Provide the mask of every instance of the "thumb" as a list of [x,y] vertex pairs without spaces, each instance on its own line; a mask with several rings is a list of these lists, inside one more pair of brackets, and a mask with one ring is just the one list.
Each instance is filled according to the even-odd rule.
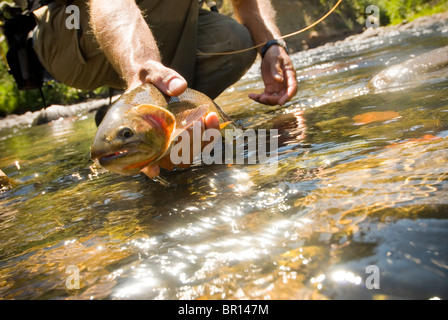
[[144,83],[152,83],[160,90],[164,93],[170,96],[175,96],[179,95],[183,93],[187,87],[187,82],[179,73],[172,69],[165,67],[162,63],[154,61],[148,61],[143,67],[141,71],[142,77]]
[[278,60],[273,64],[271,66],[271,73],[272,77],[275,81],[280,83],[283,82],[284,78],[283,79],[283,74],[280,62]]

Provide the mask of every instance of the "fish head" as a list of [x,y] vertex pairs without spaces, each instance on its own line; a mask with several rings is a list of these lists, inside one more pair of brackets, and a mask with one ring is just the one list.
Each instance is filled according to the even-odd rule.
[[91,159],[98,163],[103,167],[110,171],[126,175],[132,175],[137,174],[145,167],[156,162],[166,153],[172,141],[171,137],[175,129],[176,121],[174,115],[169,111],[162,107],[149,104],[142,104],[132,107],[124,105],[116,105],[111,108],[104,118],[99,127],[91,147]]

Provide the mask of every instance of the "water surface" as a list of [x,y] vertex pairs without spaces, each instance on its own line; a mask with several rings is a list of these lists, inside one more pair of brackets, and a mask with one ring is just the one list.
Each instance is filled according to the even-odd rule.
[[[0,140],[0,168],[19,184],[0,194],[0,298],[9,299],[374,299],[413,299],[448,298],[448,90],[448,68],[426,74],[380,92],[369,92],[366,88],[368,81],[381,70],[432,49],[448,45],[448,24],[425,30],[415,29],[362,40],[342,42],[292,55],[298,73],[299,94],[284,107],[259,105],[247,98],[248,93],[263,89],[257,65],[242,79],[216,100],[232,118],[247,128],[279,128],[281,133],[277,172],[269,172],[264,165],[225,165],[195,166],[183,172],[162,172],[169,185],[162,185],[143,176],[126,177],[96,170],[88,158],[89,148],[96,130],[92,115],[56,121],[46,125],[1,131]],[[66,285],[70,265],[79,269],[80,289],[70,290]],[[388,112],[388,119],[361,124],[358,116],[370,112]],[[379,269],[379,289],[369,289],[367,267],[373,265]]]

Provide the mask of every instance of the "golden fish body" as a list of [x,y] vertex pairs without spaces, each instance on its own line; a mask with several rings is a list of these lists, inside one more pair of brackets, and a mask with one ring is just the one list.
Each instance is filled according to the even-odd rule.
[[194,122],[199,120],[209,112],[216,112],[221,123],[231,122],[230,118],[223,112],[221,108],[205,95],[195,90],[189,88],[181,95],[177,97],[165,97],[153,84],[145,84],[126,92],[112,105],[99,126],[91,148],[91,159],[95,161],[108,170],[125,175],[131,175],[138,174],[143,168],[156,162],[167,154],[175,138],[184,130],[188,129]]

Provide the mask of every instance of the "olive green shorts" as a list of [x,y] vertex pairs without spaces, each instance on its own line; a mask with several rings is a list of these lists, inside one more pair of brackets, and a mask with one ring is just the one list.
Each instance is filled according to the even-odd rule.
[[[164,64],[180,73],[187,81],[190,87],[205,93],[212,98],[216,97],[228,87],[240,79],[254,62],[256,55],[255,50],[240,54],[219,56],[198,56],[196,52],[226,52],[246,48],[253,45],[253,41],[247,28],[226,16],[198,8],[198,0],[136,0],[157,42]],[[73,12],[66,12],[66,6],[55,2],[34,11],[37,23],[34,35],[34,48],[41,62],[48,72],[57,80],[75,88],[89,90],[104,86],[125,89],[126,84],[117,72],[107,60],[96,41],[89,24],[89,14],[85,1],[76,0],[72,3],[80,8],[80,29],[70,29],[66,27],[66,20]]]

